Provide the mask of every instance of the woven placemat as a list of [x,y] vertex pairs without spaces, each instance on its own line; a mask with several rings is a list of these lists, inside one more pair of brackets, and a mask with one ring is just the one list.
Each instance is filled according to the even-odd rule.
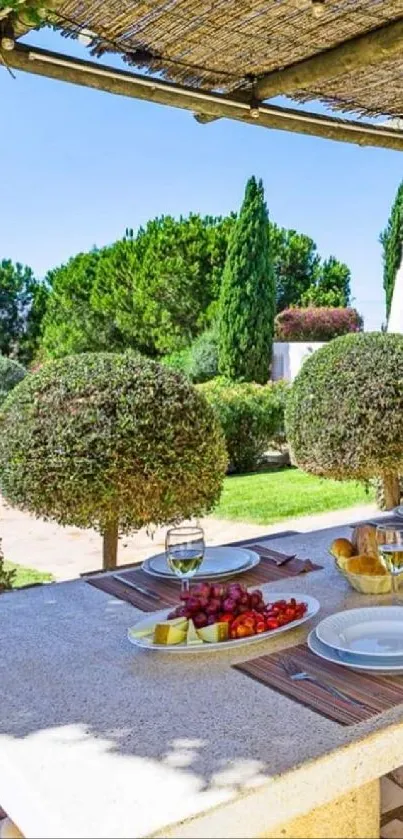
[[[114,578],[111,574],[107,574],[86,580],[89,584],[107,593],[130,603],[140,610],[149,612],[161,610],[166,607],[177,606],[179,602],[180,581],[159,579],[151,576],[138,567],[119,572],[119,576],[128,581],[153,591],[161,599],[157,601],[135,590]],[[238,581],[249,587],[257,586],[321,569],[323,567],[308,560],[303,560],[296,558],[290,560],[283,565],[277,566],[275,561],[280,561],[288,555],[258,545],[247,545],[250,549],[258,552],[262,560],[256,567],[245,573],[231,577],[231,582]]]
[[[281,693],[327,718],[343,725],[352,725],[369,719],[384,711],[403,703],[403,681],[401,677],[379,676],[356,672],[321,659],[312,653],[305,643],[282,651],[265,655],[234,666],[238,670],[276,691]],[[325,688],[308,681],[293,681],[286,668],[296,672],[305,672],[327,685],[340,690],[359,705],[336,698],[328,692]]]

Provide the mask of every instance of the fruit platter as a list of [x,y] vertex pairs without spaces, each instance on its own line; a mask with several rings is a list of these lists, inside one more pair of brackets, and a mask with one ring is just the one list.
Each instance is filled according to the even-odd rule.
[[201,582],[180,594],[180,604],[173,610],[166,609],[143,618],[128,630],[128,639],[134,645],[145,649],[169,652],[208,652],[259,641],[300,625],[314,616],[319,609],[319,602],[311,596],[275,592],[269,599],[258,589],[249,590],[240,583],[216,584]]

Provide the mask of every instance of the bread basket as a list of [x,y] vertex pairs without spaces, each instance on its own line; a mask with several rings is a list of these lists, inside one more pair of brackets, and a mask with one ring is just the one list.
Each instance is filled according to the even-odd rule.
[[338,558],[336,561],[336,567],[349,582],[353,589],[361,593],[369,595],[377,595],[390,593],[392,588],[391,581],[391,577],[389,574],[377,576],[378,575],[368,575],[352,573],[346,570],[345,565],[347,559]]

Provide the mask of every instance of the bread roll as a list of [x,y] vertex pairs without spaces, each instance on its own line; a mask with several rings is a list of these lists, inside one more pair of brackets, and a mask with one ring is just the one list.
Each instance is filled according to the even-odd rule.
[[330,553],[337,559],[346,558],[350,558],[355,553],[353,545],[348,539],[342,538],[338,538],[333,541],[330,548]]
[[376,528],[372,525],[360,525],[355,528],[353,534],[353,545],[356,545],[356,553],[359,555],[365,554],[379,558],[378,546],[376,532]]
[[383,576],[387,574],[385,567],[380,562],[377,556],[370,556],[366,554],[352,557],[345,563],[344,567],[349,573],[368,576]]

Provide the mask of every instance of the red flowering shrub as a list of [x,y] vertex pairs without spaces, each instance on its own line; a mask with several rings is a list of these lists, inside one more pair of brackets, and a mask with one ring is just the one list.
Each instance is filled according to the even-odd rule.
[[313,341],[324,342],[345,334],[361,332],[363,328],[363,320],[357,311],[352,308],[338,308],[311,307],[307,308],[292,308],[284,310],[277,315],[275,323],[275,340],[284,342]]

